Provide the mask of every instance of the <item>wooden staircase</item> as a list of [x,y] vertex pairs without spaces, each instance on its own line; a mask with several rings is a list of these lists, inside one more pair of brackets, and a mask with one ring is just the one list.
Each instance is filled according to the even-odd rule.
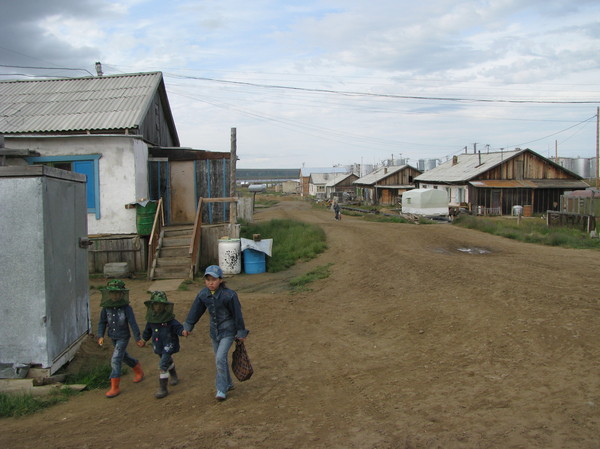
[[150,279],[188,279],[193,278],[192,267],[192,263],[190,253],[190,245],[192,240],[193,228],[193,224],[188,225],[166,226],[161,229],[158,246],[150,273]]

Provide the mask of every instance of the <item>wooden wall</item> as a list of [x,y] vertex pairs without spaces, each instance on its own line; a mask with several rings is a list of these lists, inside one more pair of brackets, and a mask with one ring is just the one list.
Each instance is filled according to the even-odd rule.
[[[195,161],[196,167],[196,191],[198,196],[209,198],[222,198],[231,197],[229,181],[230,177],[229,171],[230,159],[208,159]],[[202,223],[214,224],[229,221],[229,209],[232,203],[209,203],[203,209]]]
[[385,178],[378,182],[377,183],[378,186],[393,185],[409,185],[413,184],[413,179],[422,173],[410,166]]
[[525,152],[504,162],[498,166],[487,171],[476,178],[483,180],[511,180],[534,179],[578,179],[567,172],[559,166],[557,166],[546,160],[541,158],[530,152]]
[[147,242],[136,234],[130,235],[115,235],[103,237],[89,237],[93,243],[88,249],[88,270],[90,274],[104,273],[104,264],[115,262],[127,262],[130,270],[133,272],[146,272],[147,268]]

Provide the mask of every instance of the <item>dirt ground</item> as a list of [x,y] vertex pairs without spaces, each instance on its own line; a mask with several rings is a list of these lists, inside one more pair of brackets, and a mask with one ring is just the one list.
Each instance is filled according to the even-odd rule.
[[[301,201],[286,201],[257,213],[255,219],[291,218],[321,225],[327,233],[329,249],[315,260],[297,265],[284,273],[231,276],[228,285],[238,291],[250,334],[246,344],[256,372],[248,382],[239,383],[225,402],[214,401],[214,369],[206,316],[202,318],[175,358],[181,380],[164,400],[153,398],[158,382],[158,358],[149,349],[130,345],[131,354],[140,359],[148,377],[139,384],[133,384],[131,371],[122,380],[122,394],[114,399],[105,399],[103,390],[90,391],[33,416],[1,420],[0,447],[6,449],[29,448],[91,449],[142,448],[255,448],[259,449],[338,448],[401,449],[416,448],[600,448],[600,337],[599,290],[600,255],[597,251],[562,249],[525,244],[446,224],[424,225],[370,223],[347,215],[338,223],[330,211],[318,210]],[[287,290],[288,279],[332,262],[332,277],[312,284],[313,291],[291,295]],[[72,369],[110,359],[112,348],[98,348],[90,337],[68,368]],[[151,282],[129,279],[131,300],[139,322],[144,321],[144,305]],[[167,291],[179,320],[184,320],[198,286],[186,291]],[[93,288],[91,296],[93,329],[97,323],[100,294]],[[104,285],[105,279],[96,279],[91,285]]]

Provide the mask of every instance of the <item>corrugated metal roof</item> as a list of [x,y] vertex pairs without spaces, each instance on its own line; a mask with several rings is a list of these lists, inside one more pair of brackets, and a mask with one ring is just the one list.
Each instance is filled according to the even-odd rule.
[[162,73],[157,72],[134,74],[47,80],[0,81],[0,132],[5,134],[16,133],[61,132],[94,130],[127,129],[139,127],[150,102],[162,80]]
[[384,167],[374,171],[367,175],[360,178],[353,182],[353,184],[368,185],[373,185],[391,175],[396,173],[406,167],[408,165],[403,165],[399,166],[394,166]]
[[568,179],[538,179],[534,180],[483,180],[471,181],[470,184],[479,188],[561,188],[585,188],[589,186],[584,181]]
[[339,174],[341,173],[334,173],[332,178],[324,185],[327,187],[333,187],[338,184],[342,182],[353,175],[352,173],[345,174],[345,173]]
[[463,154],[456,156],[456,163],[450,160],[416,177],[415,180],[422,182],[456,182],[467,181],[485,172],[507,160],[527,150],[516,150],[510,151],[476,154]]

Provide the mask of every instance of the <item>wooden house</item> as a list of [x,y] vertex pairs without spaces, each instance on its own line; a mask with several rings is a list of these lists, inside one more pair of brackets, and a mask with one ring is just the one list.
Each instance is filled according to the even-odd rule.
[[402,193],[415,187],[414,180],[422,172],[409,165],[402,165],[400,166],[386,166],[356,180],[353,183],[357,190],[357,198],[370,204],[391,205],[399,205]]
[[335,196],[339,201],[343,201],[346,199],[352,199],[356,196],[355,193],[356,187],[352,183],[360,177],[352,173],[344,174],[338,174],[334,173],[329,181],[326,182],[325,189],[326,198],[331,199]]
[[514,206],[524,207],[524,214],[543,213],[554,208],[559,204],[561,195],[568,191],[588,188],[581,177],[529,149],[518,149],[513,151],[461,154],[431,170],[427,171],[415,178],[415,182],[418,188],[428,188],[443,189],[447,192],[450,205],[466,205],[477,214],[510,215]]

